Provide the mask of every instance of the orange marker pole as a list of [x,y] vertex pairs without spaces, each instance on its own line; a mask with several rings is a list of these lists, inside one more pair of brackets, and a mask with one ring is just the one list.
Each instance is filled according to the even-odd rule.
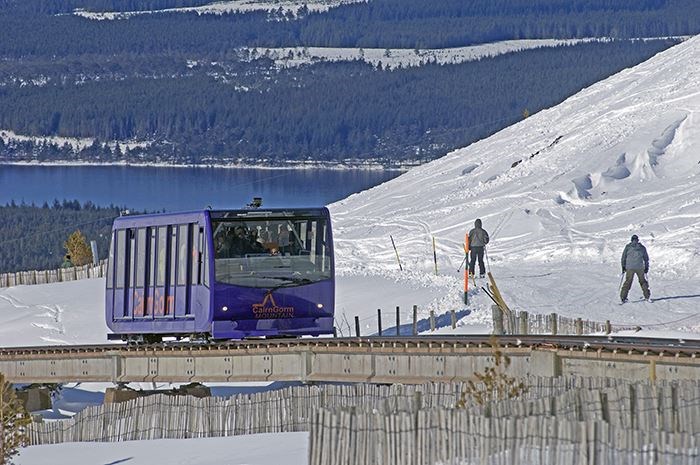
[[469,273],[469,259],[468,255],[469,249],[469,237],[468,232],[465,235],[465,257],[464,280],[464,303],[468,305],[468,289]]

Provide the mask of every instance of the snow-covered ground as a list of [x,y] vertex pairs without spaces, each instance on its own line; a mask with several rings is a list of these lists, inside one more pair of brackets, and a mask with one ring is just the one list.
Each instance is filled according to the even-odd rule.
[[[451,309],[460,311],[459,332],[487,332],[490,327],[489,299],[480,289],[472,289],[468,307],[462,303],[460,264],[464,234],[479,217],[493,238],[488,250],[488,263],[510,307],[537,313],[556,313],[642,327],[641,334],[700,338],[700,37],[696,37],[576,94],[558,106],[539,113],[484,140],[419,167],[395,179],[330,206],[333,215],[337,262],[337,320],[345,334],[355,315],[361,316],[364,334],[376,331],[376,308],[386,309],[385,328],[393,326],[393,308],[400,305],[403,323],[411,321],[410,305],[419,305],[419,318],[426,318],[431,308],[439,314]],[[104,342],[105,328],[102,311],[102,279],[70,283],[0,289],[0,345]],[[164,463],[222,463],[221,450],[227,450],[226,463],[233,463],[245,454],[246,463],[269,463],[282,456],[286,463],[304,463],[305,436],[276,435],[267,439],[256,437],[182,441],[181,461],[163,459]],[[29,448],[21,454],[18,464],[37,464],[67,454],[78,463],[132,463],[172,452],[161,443],[122,445],[69,445]],[[650,281],[654,303],[634,302],[642,293],[634,283],[629,304],[618,306],[619,257],[631,234],[637,234],[651,254]],[[432,238],[437,242],[438,276],[434,273]],[[394,238],[404,270],[400,272],[390,238]],[[199,462],[186,461],[185,454],[197,455]]]
[[[292,47],[270,48],[257,47],[240,49],[242,56],[248,59],[256,59],[264,56],[274,61],[278,67],[293,67],[325,61],[332,62],[361,60],[376,67],[380,64],[385,68],[394,69],[421,66],[431,63],[444,65],[462,63],[503,54],[531,49],[591,42],[611,42],[610,38],[583,38],[581,39],[536,39],[508,40],[470,46],[434,49],[357,48],[317,47]],[[675,37],[677,39],[684,40],[688,37]],[[633,40],[650,40],[648,39],[629,39]]]
[[[71,148],[74,152],[78,152],[90,147],[95,143],[95,139],[91,138],[66,137],[62,136],[31,136],[18,134],[10,130],[0,130],[0,138],[4,144],[10,144],[18,142],[31,142],[37,145],[53,145],[60,148],[66,146]],[[131,140],[132,141],[123,140],[119,141],[115,140],[106,142],[105,144],[114,150],[118,147],[123,151],[146,147],[153,143],[150,141],[139,141]]]
[[[509,306],[537,313],[551,312],[621,324],[638,324],[649,330],[700,331],[700,90],[700,37],[696,37],[586,89],[557,106],[534,115],[490,137],[411,171],[371,190],[357,194],[330,206],[334,221],[339,282],[346,276],[376,276],[401,283],[408,289],[425,289],[425,294],[439,295],[421,310],[463,308],[458,270],[465,233],[479,217],[493,237],[487,251],[490,267]],[[639,302],[619,307],[620,254],[633,233],[638,235],[651,256],[650,281],[654,303]],[[489,322],[489,298],[476,289],[470,299],[470,314],[460,321],[466,327]],[[433,274],[432,236],[437,242],[440,277]],[[405,271],[399,271],[389,235],[394,238]],[[642,297],[637,283],[633,283],[631,299]]]
[[212,2],[203,6],[191,7],[171,8],[155,10],[145,10],[121,12],[98,12],[76,9],[73,14],[91,20],[123,20],[139,15],[165,13],[195,13],[199,15],[206,14],[245,13],[255,11],[280,12],[285,15],[289,14],[296,16],[303,7],[309,12],[325,12],[342,4],[355,3],[364,3],[368,0],[277,0],[260,1],[250,0],[223,0],[225,1]]
[[308,463],[308,433],[264,434],[218,438],[211,438],[176,440],[131,441],[112,443],[68,443],[55,445],[35,446],[24,449],[15,461],[16,465],[99,464],[112,465],[122,464],[129,465],[154,465],[158,464],[177,465],[277,465],[303,465]]

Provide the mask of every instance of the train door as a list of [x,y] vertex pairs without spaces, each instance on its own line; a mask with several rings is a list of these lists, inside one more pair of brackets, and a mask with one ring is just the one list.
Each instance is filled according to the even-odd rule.
[[[173,234],[173,244],[177,244],[173,249],[176,255],[176,266],[173,267],[176,273],[172,281],[175,285],[174,295],[175,309],[175,317],[186,317],[190,314],[191,298],[191,268],[190,261],[193,247],[191,243],[193,226],[192,224],[183,224],[176,227],[177,235]],[[174,227],[173,233],[176,232]]]
[[177,245],[177,240],[178,226],[168,226],[168,237],[167,252],[168,258],[167,273],[165,287],[165,316],[172,319],[175,315],[175,298],[176,284],[177,262],[177,256],[178,252]]
[[156,243],[155,264],[154,268],[155,274],[153,313],[154,317],[163,317],[166,313],[166,305],[167,293],[166,280],[167,276],[169,231],[170,227],[166,226],[160,226],[155,230],[156,238]]
[[146,228],[147,251],[146,274],[146,282],[144,292],[144,297],[145,303],[143,316],[146,318],[152,319],[154,314],[156,287],[156,272],[157,266],[156,262],[157,252],[157,228],[153,227]]
[[126,319],[133,319],[134,295],[133,291],[135,282],[136,249],[135,245],[136,241],[136,230],[132,229],[128,229],[127,232],[126,242],[127,254],[127,264],[126,268],[127,274],[125,280],[125,287],[124,292],[125,298],[124,313],[123,317]]
[[134,271],[131,281],[132,289],[132,316],[135,318],[142,318],[145,316],[146,298],[146,275],[147,255],[146,251],[147,247],[147,228],[140,228],[132,231],[132,249],[131,253],[132,259],[132,268]]

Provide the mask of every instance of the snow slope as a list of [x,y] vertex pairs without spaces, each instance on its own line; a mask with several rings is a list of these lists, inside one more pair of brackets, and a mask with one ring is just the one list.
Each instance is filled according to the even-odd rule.
[[[700,37],[696,37],[580,92],[554,108],[544,110],[490,137],[411,171],[382,185],[332,204],[339,275],[383,276],[402,283],[408,288],[441,289],[448,295],[432,300],[428,307],[462,308],[459,268],[465,233],[479,217],[493,237],[487,251],[490,266],[508,303],[514,308],[543,313],[555,312],[623,324],[634,323],[657,329],[700,331],[700,182]],[[652,261],[649,277],[655,303],[638,303],[621,307],[617,304],[620,253],[632,234],[637,234],[648,249]],[[484,293],[475,289],[469,307],[472,312],[462,323],[488,323],[490,302]],[[437,241],[440,276],[432,276],[432,236]],[[405,271],[399,272],[389,235],[394,237]],[[630,297],[635,298],[641,294],[635,282]]]

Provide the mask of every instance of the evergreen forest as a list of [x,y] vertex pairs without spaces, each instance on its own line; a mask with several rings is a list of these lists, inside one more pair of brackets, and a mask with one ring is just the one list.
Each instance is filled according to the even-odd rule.
[[[309,66],[241,75],[231,70],[232,80],[212,78],[207,70],[194,70],[188,75],[144,79],[137,77],[89,81],[80,85],[55,83],[43,86],[8,86],[0,90],[0,128],[10,128],[20,134],[70,136],[95,139],[91,146],[79,152],[53,145],[36,146],[29,142],[0,143],[0,154],[5,161],[38,160],[77,160],[105,162],[210,164],[264,159],[271,163],[293,160],[337,161],[346,160],[380,160],[386,163],[427,161],[487,136],[521,119],[526,109],[530,114],[557,104],[583,88],[650,57],[675,43],[670,40],[638,41],[616,41],[534,49],[453,65],[432,64],[399,70],[377,69],[363,62],[321,63]],[[150,140],[150,145],[126,149],[102,144],[111,140]],[[241,68],[250,70],[250,62]]]
[[66,253],[64,245],[71,234],[77,229],[85,236],[88,243],[93,240],[97,242],[98,258],[103,259],[107,257],[113,219],[118,216],[123,209],[114,206],[98,207],[89,202],[82,204],[76,200],[54,200],[53,204],[46,203],[41,206],[11,203],[0,207],[0,273],[31,270],[44,270],[60,268]]

